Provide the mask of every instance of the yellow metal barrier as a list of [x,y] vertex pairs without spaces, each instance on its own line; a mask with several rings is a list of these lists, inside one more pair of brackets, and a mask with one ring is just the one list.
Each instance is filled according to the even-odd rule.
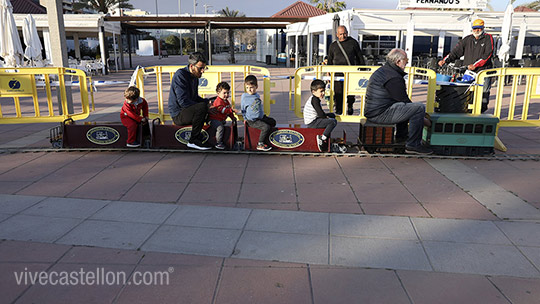
[[[540,118],[539,113],[533,114],[529,113],[531,99],[540,99],[540,68],[500,68],[482,71],[477,76],[477,83],[482,84],[487,77],[492,77],[492,90],[496,79],[496,96],[495,103],[490,103],[490,107],[494,109],[494,115],[500,119],[499,126],[504,127],[525,127],[529,126],[540,127]],[[475,90],[473,114],[479,114],[481,111],[482,89],[479,87]],[[505,82],[511,76],[512,80],[509,86],[506,86]],[[510,95],[509,100],[504,98],[505,93]],[[510,86],[510,92],[504,90]],[[524,85],[520,84],[523,78]]]
[[[343,115],[337,115],[338,121],[359,123],[365,120],[364,112],[365,106],[365,97],[367,85],[372,73],[377,70],[380,66],[328,66],[320,65],[318,66],[303,67],[296,70],[294,77],[294,87],[290,89],[294,94],[294,110],[297,117],[302,118],[303,114],[302,103],[303,105],[301,85],[302,79],[308,75],[318,79],[322,79],[329,74],[330,80],[330,91],[326,93],[329,97],[328,106],[331,112],[333,112],[333,107],[334,83],[335,73],[344,73],[344,78],[343,109],[346,109],[346,101],[347,95],[361,96],[360,109],[360,115],[347,115],[345,110]],[[420,81],[426,82],[427,86],[427,105],[431,105],[432,112],[435,98],[436,82],[436,73],[428,69],[413,67],[407,67],[404,71],[408,73],[407,88],[409,97],[412,97],[413,86]]]
[[[4,112],[0,106],[0,124],[38,123],[51,122],[61,122],[69,118],[75,120],[79,120],[87,118],[90,111],[88,95],[89,95],[88,89],[89,79],[82,70],[65,68],[0,68],[0,99],[9,98],[13,100],[13,109],[9,106],[6,107],[13,110]],[[73,101],[74,113],[68,113],[68,98],[66,90],[66,81],[70,86],[72,81],[66,80],[66,77],[77,78],[80,91],[80,104]],[[56,112],[53,105],[53,86],[58,96],[59,108]],[[90,88],[90,93],[93,107],[93,92]],[[40,94],[39,88],[43,87],[45,92]],[[48,114],[42,114],[42,106],[45,111]],[[34,108],[29,111],[30,107],[30,102]]]
[[[276,102],[270,99],[270,88],[274,85],[270,81],[270,74],[268,69],[259,67],[258,66],[207,66],[208,68],[199,80],[199,86],[198,91],[201,96],[212,95],[216,95],[216,87],[219,82],[224,81],[229,82],[231,89],[230,102],[234,108],[238,98],[235,94],[238,80],[243,89],[243,80],[248,75],[257,75],[259,87],[258,92],[262,97],[265,115],[270,115],[270,105]],[[156,66],[152,67],[143,68],[138,71],[136,83],[141,92],[141,95],[148,100],[150,107],[149,118],[160,118],[162,122],[168,120],[172,120],[169,113],[167,103],[165,101],[163,92],[166,91],[168,96],[173,75],[179,69],[186,66]],[[152,105],[152,99],[156,95],[157,99],[157,110]],[[155,92],[150,87],[150,80],[155,81]],[[165,80],[163,74],[169,74]],[[240,113],[237,118],[242,119],[242,115]],[[152,79],[147,78],[153,74]]]
[[[477,83],[482,84],[487,77],[492,77],[492,90],[496,86],[496,95],[495,103],[490,102],[490,108],[494,108],[494,115],[500,119],[498,127],[540,127],[540,118],[539,113],[529,113],[530,109],[531,99],[540,99],[540,68],[499,68],[481,71],[477,76]],[[477,114],[481,113],[482,97],[482,91],[481,87],[476,87],[474,94],[474,102],[472,108],[472,113]],[[506,151],[506,148],[497,136],[495,146],[499,150]],[[510,97],[505,99],[505,95]],[[509,86],[510,90],[506,90]],[[524,84],[521,84],[523,79]]]

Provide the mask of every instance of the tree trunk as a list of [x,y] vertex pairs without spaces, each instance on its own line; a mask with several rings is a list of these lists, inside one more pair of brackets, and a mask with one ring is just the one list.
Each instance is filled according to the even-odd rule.
[[229,63],[233,64],[237,62],[235,62],[234,47],[234,30],[230,29],[228,30],[229,42],[229,52],[230,56],[229,59]]

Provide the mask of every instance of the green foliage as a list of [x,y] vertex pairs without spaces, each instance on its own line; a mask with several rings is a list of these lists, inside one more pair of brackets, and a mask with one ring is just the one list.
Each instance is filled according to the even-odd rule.
[[115,6],[118,5],[119,8],[133,9],[133,6],[129,2],[129,0],[75,0],[73,5],[75,12],[84,9],[88,9],[97,11],[105,14],[109,13],[109,10]]
[[195,43],[193,38],[189,37],[183,37],[183,47],[187,53],[193,52],[195,48]]
[[345,1],[327,0],[310,0],[311,4],[316,4],[316,7],[327,12],[332,13],[338,12],[343,10],[347,7]]
[[173,35],[169,35],[164,39],[165,45],[165,47],[170,54],[179,54],[180,52],[180,40],[177,36]]
[[532,9],[538,11],[540,8],[540,0],[537,0],[535,1],[523,4],[520,6],[524,6]]

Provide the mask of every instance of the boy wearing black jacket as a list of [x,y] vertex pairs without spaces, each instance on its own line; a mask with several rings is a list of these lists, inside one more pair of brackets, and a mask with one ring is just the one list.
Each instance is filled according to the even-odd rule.
[[321,104],[321,100],[324,100],[325,92],[325,82],[316,78],[311,84],[310,88],[312,95],[307,101],[304,107],[304,122],[308,128],[325,128],[323,135],[317,135],[318,150],[322,152],[326,150],[331,133],[337,124],[337,120],[335,118],[335,114],[331,113],[325,113],[322,108]]

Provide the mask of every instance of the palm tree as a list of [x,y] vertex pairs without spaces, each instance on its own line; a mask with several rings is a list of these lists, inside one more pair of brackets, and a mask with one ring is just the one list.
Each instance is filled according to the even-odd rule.
[[327,0],[310,0],[311,4],[316,4],[316,7],[327,12],[332,13],[338,12],[341,11],[346,8],[346,4],[345,1]]
[[531,2],[520,5],[523,6],[533,9],[537,11],[540,9],[540,0],[536,0],[536,1]]
[[[229,53],[230,55],[229,62],[233,64],[235,63],[234,48],[234,30],[232,29],[228,29],[229,47]],[[245,17],[245,14],[241,13],[240,12],[235,10],[231,10],[227,7],[218,12],[221,15],[227,17]]]
[[102,13],[107,14],[111,9],[117,5],[120,8],[124,8],[133,9],[133,6],[129,2],[129,0],[77,0],[74,4],[74,10],[88,9],[95,10]]

